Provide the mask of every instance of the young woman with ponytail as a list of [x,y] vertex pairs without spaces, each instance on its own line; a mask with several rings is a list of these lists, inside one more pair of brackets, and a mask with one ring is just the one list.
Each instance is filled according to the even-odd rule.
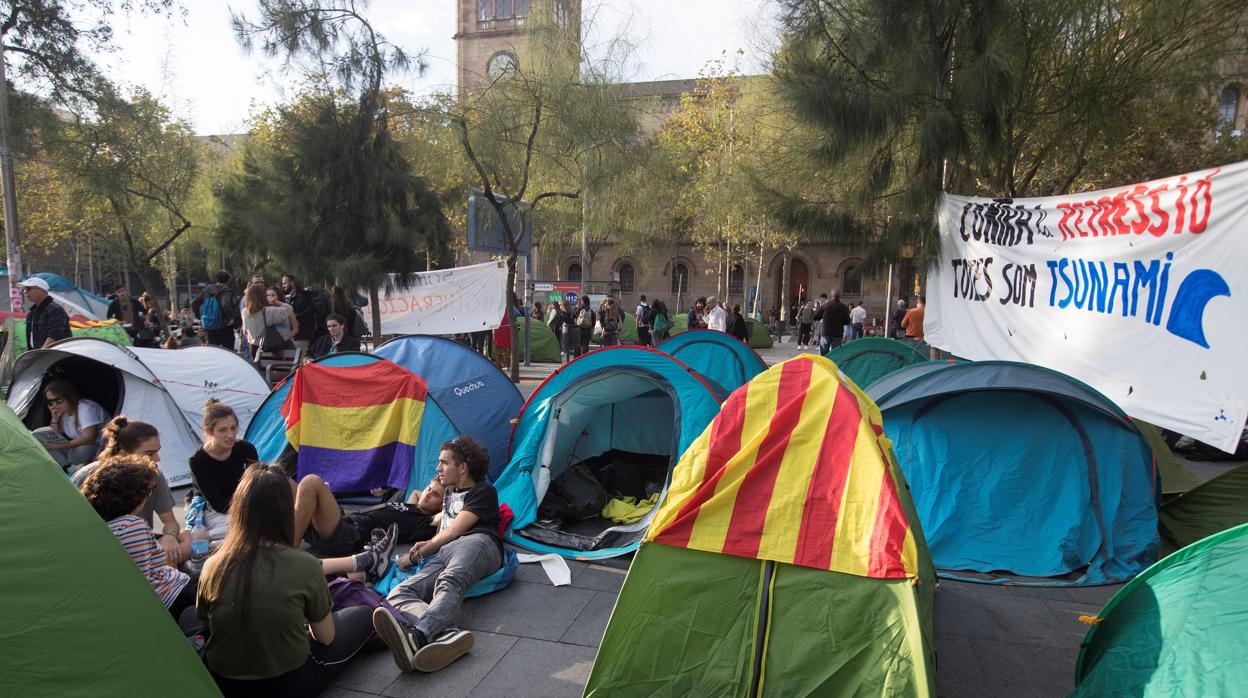
[[239,485],[247,466],[259,460],[255,447],[240,438],[238,417],[230,406],[211,397],[205,404],[202,422],[203,430],[203,445],[189,459],[194,492],[205,500],[204,521],[209,530],[211,540],[214,544],[224,539],[228,529],[230,501]]
[[98,460],[76,471],[72,477],[74,485],[81,488],[90,474],[103,464],[116,460],[136,456],[151,462],[156,472],[155,488],[138,515],[151,526],[154,513],[161,521],[161,532],[158,536],[158,542],[165,553],[169,564],[176,566],[189,559],[190,545],[189,536],[180,524],[173,511],[174,501],[168,482],[158,467],[161,445],[158,429],[154,425],[122,416],[114,417],[104,428],[105,445]]

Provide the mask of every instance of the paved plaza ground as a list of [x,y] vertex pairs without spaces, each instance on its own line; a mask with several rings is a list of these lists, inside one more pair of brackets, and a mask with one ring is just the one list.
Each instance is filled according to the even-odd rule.
[[[511,587],[483,598],[466,600],[461,625],[475,632],[476,646],[469,655],[437,674],[401,674],[387,651],[358,656],[325,695],[334,698],[361,698],[365,696],[494,696],[551,698],[581,695],[630,559],[626,557],[599,563],[570,562],[572,585],[555,588],[538,565],[523,565]],[[1029,588],[941,580],[935,597],[936,695],[949,698],[1063,696],[1074,688],[1074,666],[1087,626],[1078,620],[1081,614],[1095,615],[1121,585],[1081,588]],[[527,397],[556,366],[537,364],[523,371],[522,393]],[[760,352],[769,365],[797,354],[789,344]],[[1206,479],[1226,470],[1230,465],[1192,463],[1191,470]]]

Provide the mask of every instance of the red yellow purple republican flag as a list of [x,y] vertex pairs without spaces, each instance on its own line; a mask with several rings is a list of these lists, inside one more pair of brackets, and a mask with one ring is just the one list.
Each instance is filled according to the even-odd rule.
[[361,366],[331,366],[315,363],[305,365],[295,372],[290,389],[280,411],[285,419],[287,440],[299,452],[298,473],[300,477],[312,473],[320,475],[335,492],[360,492],[381,486],[404,488],[408,486],[424,411],[427,387],[423,379],[389,360],[381,360]]
[[919,570],[915,533],[898,492],[904,486],[877,406],[849,380],[841,378],[835,364],[821,355],[805,354],[768,369],[732,394],[723,404],[720,414],[682,457],[674,471],[669,493],[649,527],[646,539],[673,546],[786,563],[874,578],[915,578]]

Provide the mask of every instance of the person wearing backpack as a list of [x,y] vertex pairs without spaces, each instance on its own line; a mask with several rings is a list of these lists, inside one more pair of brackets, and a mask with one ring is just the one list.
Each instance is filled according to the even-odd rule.
[[587,296],[581,296],[577,309],[576,316],[576,323],[579,329],[579,345],[577,355],[579,356],[588,353],[590,343],[594,330],[596,319],[596,315],[591,306]]
[[215,282],[207,287],[192,301],[191,310],[200,320],[207,344],[234,350],[234,332],[240,322],[237,314],[238,300],[233,289],[228,285],[232,275],[222,269],[215,274]]
[[650,317],[650,322],[652,329],[652,340],[656,344],[668,338],[671,325],[671,317],[664,302],[657,299],[653,302]]

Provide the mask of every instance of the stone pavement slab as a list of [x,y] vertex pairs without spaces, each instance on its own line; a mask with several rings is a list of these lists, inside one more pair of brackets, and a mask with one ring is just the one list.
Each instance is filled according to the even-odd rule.
[[579,698],[588,679],[596,652],[595,648],[529,639],[521,639],[472,692],[472,696],[528,698]]

